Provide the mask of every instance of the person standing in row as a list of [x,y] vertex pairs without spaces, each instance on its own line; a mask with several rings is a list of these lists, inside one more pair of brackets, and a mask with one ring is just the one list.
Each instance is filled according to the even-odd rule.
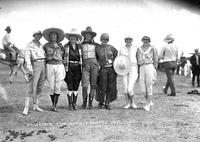
[[195,52],[190,58],[190,62],[192,66],[191,68],[192,72],[192,86],[195,86],[195,77],[197,77],[197,86],[200,87],[199,77],[200,75],[200,62],[199,64],[200,60],[199,49],[197,48],[193,51]]
[[43,110],[38,106],[39,104],[39,98],[42,91],[42,89],[44,85],[46,77],[45,64],[45,53],[43,49],[43,45],[40,42],[41,37],[42,39],[42,35],[41,31],[36,31],[38,32],[34,32],[33,35],[34,38],[27,46],[25,54],[25,63],[26,67],[31,74],[32,75],[32,79],[28,83],[29,86],[25,97],[25,106],[22,114],[25,115],[27,115],[29,110],[30,98],[33,97],[33,110],[39,111],[42,112]]
[[83,31],[82,30],[81,34],[84,38],[84,39],[81,45],[82,45],[82,55],[83,59],[82,68],[82,92],[83,100],[82,109],[85,109],[87,104],[88,90],[89,85],[90,85],[89,100],[89,109],[92,109],[92,105],[93,99],[96,93],[97,83],[98,67],[98,63],[96,57],[96,49],[98,45],[98,44],[94,42],[94,38],[96,35],[96,33],[91,30],[93,29],[89,26],[85,28],[87,29]]
[[178,51],[177,47],[173,44],[172,44],[174,40],[175,39],[171,36],[173,35],[168,35],[166,36],[168,37],[164,38],[164,42],[166,42],[166,45],[162,47],[159,55],[159,60],[162,59],[164,63],[164,69],[167,77],[167,81],[165,87],[163,88],[163,92],[166,94],[169,87],[170,87],[171,91],[171,95],[170,93],[169,96],[176,96],[176,90],[174,81],[173,77],[174,79],[174,74],[176,69],[178,65],[177,63],[178,61]]
[[48,41],[44,46],[44,48],[46,55],[46,65],[47,81],[49,82],[50,90],[50,96],[52,103],[51,111],[57,111],[57,107],[58,99],[60,95],[60,90],[63,79],[64,80],[66,73],[65,74],[65,69],[63,64],[63,60],[62,55],[63,57],[62,44],[60,43],[64,38],[64,31],[58,28],[48,28],[43,31],[44,38]]
[[96,96],[96,100],[100,103],[98,105],[101,109],[104,105],[105,102],[105,108],[109,110],[111,109],[110,105],[110,101],[111,102],[117,99],[117,80],[116,82],[117,75],[113,67],[113,62],[116,57],[118,53],[118,52],[113,46],[108,44],[109,39],[109,35],[107,33],[103,33],[100,38],[101,43],[102,44],[98,46],[97,51],[97,58],[100,66],[99,75],[98,92]]
[[125,40],[126,45],[119,50],[119,55],[124,55],[128,57],[130,59],[131,63],[131,67],[130,71],[127,75],[123,75],[123,79],[124,93],[127,105],[123,108],[127,109],[131,107],[133,108],[137,108],[136,104],[134,102],[134,91],[133,89],[136,81],[138,77],[138,71],[136,55],[137,47],[133,46],[132,43],[133,40],[132,37],[126,37]]
[[145,96],[147,103],[144,107],[145,112],[146,111],[149,111],[151,106],[153,106],[152,100],[153,90],[153,85],[156,79],[157,74],[156,71],[158,64],[158,54],[156,48],[151,45],[150,43],[151,41],[149,37],[148,36],[144,36],[142,39],[143,45],[137,49],[136,55],[139,68],[139,80],[142,91],[143,91],[146,93]]
[[78,34],[76,29],[71,29],[71,31],[70,33],[66,33],[66,37],[69,41],[68,43],[64,45],[64,55],[63,53],[64,64],[66,72],[66,76],[64,80],[66,82],[68,91],[67,95],[68,97],[69,110],[76,110],[76,105],[78,94],[78,90],[81,79],[81,73],[82,57],[81,48],[80,44],[77,44],[77,41],[81,41],[82,40],[82,36],[79,34]]

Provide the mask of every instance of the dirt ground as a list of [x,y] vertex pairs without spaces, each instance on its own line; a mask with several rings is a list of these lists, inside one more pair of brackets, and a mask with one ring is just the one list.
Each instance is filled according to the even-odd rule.
[[[66,88],[64,82],[62,88],[62,93],[58,104],[59,108],[59,112],[51,112],[49,109],[51,104],[49,96],[47,82],[45,85],[41,98],[40,107],[46,111],[44,112],[36,112],[32,110],[32,104],[29,115],[25,116],[21,115],[24,104],[24,98],[27,86],[21,73],[19,73],[16,80],[13,84],[9,84],[8,78],[9,72],[7,66],[1,65],[0,68],[0,84],[7,90],[7,100],[4,99],[5,97],[0,96],[0,140],[3,142],[7,141],[28,142],[47,142],[51,141],[60,142],[91,142],[169,142],[200,142],[200,96],[196,94],[186,94],[190,91],[197,88],[191,86],[191,79],[183,76],[175,76],[175,80],[178,92],[176,97],[171,97],[167,96],[162,93],[162,87],[165,83],[166,78],[164,73],[158,71],[158,77],[154,87],[154,92],[153,99],[154,105],[151,111],[147,112],[142,109],[142,107],[145,103],[144,96],[138,89],[138,85],[135,86],[136,90],[136,101],[139,107],[138,109],[123,109],[125,102],[122,92],[121,77],[118,77],[118,99],[111,104],[113,110],[97,109],[97,102],[93,101],[94,109],[92,110],[85,109],[85,110],[78,109],[77,111],[71,111],[67,110],[67,104]],[[80,92],[79,94],[77,103],[79,108],[82,103],[82,97]]]

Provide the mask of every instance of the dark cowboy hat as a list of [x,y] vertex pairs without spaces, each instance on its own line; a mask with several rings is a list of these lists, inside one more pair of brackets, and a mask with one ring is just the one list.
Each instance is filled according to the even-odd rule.
[[33,32],[33,38],[35,35],[39,35],[43,36],[42,32],[40,31],[37,31]]
[[87,26],[85,31],[83,31],[82,30],[81,35],[85,37],[86,34],[89,33],[93,36],[91,37],[95,37],[96,35],[96,33],[91,30],[93,29],[89,26]]
[[148,36],[144,36],[141,41],[147,40],[145,41],[151,42],[150,38]]
[[65,34],[67,39],[68,39],[68,41],[70,36],[74,36],[77,37],[77,40],[78,38],[80,42],[82,40],[82,36],[77,32],[77,29],[72,28],[70,32]]
[[5,30],[5,31],[10,30],[11,30],[10,26],[7,26]]
[[49,29],[45,29],[43,32],[43,35],[46,40],[49,41],[50,41],[50,33],[54,32],[55,33],[58,35],[58,39],[57,42],[61,42],[64,38],[65,36],[63,35],[65,35],[63,30],[58,28],[47,28]]

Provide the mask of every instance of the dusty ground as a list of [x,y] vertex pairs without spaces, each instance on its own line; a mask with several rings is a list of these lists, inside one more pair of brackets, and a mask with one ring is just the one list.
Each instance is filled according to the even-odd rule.
[[[41,108],[47,111],[42,113],[36,112],[31,109],[29,116],[23,116],[21,113],[23,109],[24,101],[24,95],[26,91],[26,85],[21,73],[18,74],[17,80],[13,84],[9,84],[8,77],[8,67],[1,65],[0,68],[1,71],[0,76],[0,84],[6,89],[8,96],[8,100],[6,101],[0,96],[0,141],[41,142],[55,141],[60,142],[64,141],[77,142],[94,142],[98,141],[109,142],[119,142],[123,141],[138,142],[200,142],[200,96],[195,94],[187,94],[187,92],[197,88],[191,87],[191,79],[183,76],[176,76],[175,79],[177,86],[178,93],[176,97],[170,97],[163,94],[161,90],[166,78],[164,73],[158,72],[158,77],[154,89],[154,95],[153,99],[154,105],[150,112],[145,112],[142,108],[145,102],[143,94],[137,91],[136,98],[137,103],[140,108],[135,110],[135,109],[124,110],[122,108],[125,103],[123,94],[122,93],[122,86],[120,83],[121,77],[118,78],[118,85],[119,91],[117,100],[111,104],[113,110],[97,109],[96,107],[98,102],[94,101],[95,108],[92,110],[83,110],[79,109],[76,111],[71,111],[67,110],[67,98],[65,93],[66,88],[64,83],[62,89],[62,94],[59,100],[58,107],[59,105],[59,113],[48,111],[51,104],[50,101],[47,84],[44,89],[41,99]],[[78,106],[80,107],[82,102],[81,93],[78,98]]]

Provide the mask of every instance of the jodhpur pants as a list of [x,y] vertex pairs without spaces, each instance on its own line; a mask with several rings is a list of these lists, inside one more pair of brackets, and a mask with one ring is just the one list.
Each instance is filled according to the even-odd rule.
[[144,93],[145,91],[147,96],[154,94],[153,93],[153,85],[156,79],[157,74],[155,69],[153,65],[154,64],[144,64],[146,65],[141,65],[140,68],[140,76],[139,80],[141,89]]
[[54,94],[60,94],[60,89],[62,82],[64,79],[66,74],[65,69],[63,64],[47,64],[47,68],[45,69],[47,69],[46,74],[47,72],[47,80],[49,84],[50,89],[50,93],[52,94],[56,93]]
[[80,64],[70,63],[69,64],[69,68],[67,73],[66,71],[66,75],[65,79],[64,79],[67,84],[67,87],[69,91],[78,91],[79,86],[81,79],[81,66]]
[[131,66],[131,70],[128,74],[123,76],[123,83],[124,89],[124,93],[130,93],[128,94],[132,96],[133,94],[134,96],[134,90],[133,89],[138,76],[138,70],[137,66],[133,65],[135,66]]

